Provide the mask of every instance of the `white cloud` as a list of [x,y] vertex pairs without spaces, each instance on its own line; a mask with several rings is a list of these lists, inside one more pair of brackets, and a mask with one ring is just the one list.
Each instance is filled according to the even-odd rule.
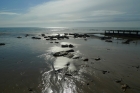
[[[118,19],[126,18],[124,17],[127,16],[127,20],[131,19],[131,17],[135,15],[135,14],[130,13],[132,12],[129,7],[132,7],[131,2],[135,3],[134,2],[133,0],[115,0],[117,1],[109,0],[100,1],[98,0],[53,0],[43,4],[32,7],[27,10],[27,12],[21,15],[16,14],[18,13],[6,12],[0,12],[0,14],[15,15],[16,15],[16,18],[11,19],[8,24],[10,25],[10,21],[15,22],[11,24],[15,24],[28,26],[32,24],[33,25],[38,26],[51,25],[53,26],[54,24],[58,26],[61,24],[62,25],[68,25],[73,23],[76,24],[77,22],[77,25],[84,22],[88,23],[89,21],[90,25],[92,21],[93,23],[100,22],[111,22],[119,21]],[[8,22],[7,20],[5,23],[5,25],[7,21]],[[132,10],[134,10],[133,7]],[[135,20],[137,19],[136,17]],[[137,11],[136,9],[135,11]]]
[[20,15],[18,13],[10,12],[0,12],[0,15]]

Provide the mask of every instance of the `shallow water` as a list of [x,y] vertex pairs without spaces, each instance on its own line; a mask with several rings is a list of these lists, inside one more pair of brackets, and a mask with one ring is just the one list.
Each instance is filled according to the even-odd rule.
[[[29,92],[36,93],[123,93],[121,88],[121,84],[126,84],[130,86],[130,89],[126,89],[126,93],[140,93],[140,83],[139,77],[140,79],[140,73],[139,68],[135,68],[140,65],[139,61],[140,59],[140,41],[138,40],[133,41],[128,44],[122,44],[123,40],[117,40],[116,38],[112,39],[113,43],[106,42],[97,38],[89,38],[86,40],[79,38],[75,39],[71,37],[70,39],[59,40],[58,44],[54,43],[50,43],[50,41],[46,41],[43,37],[39,36],[38,35],[44,32],[35,33],[25,38],[25,33],[11,34],[8,32],[10,34],[2,35],[0,37],[0,41],[7,44],[4,46],[0,46],[0,93],[31,93]],[[70,59],[68,56],[56,57],[52,56],[55,52],[64,51],[71,49],[72,48],[61,48],[61,44],[74,44],[74,52],[70,53],[75,55]],[[31,39],[32,35],[36,36],[41,37],[41,40],[37,40]],[[119,80],[122,79],[122,83],[116,83],[115,80]],[[102,58],[98,62],[94,59],[98,57]],[[86,58],[90,59],[87,61],[82,61]],[[18,36],[23,36],[20,39],[16,38]],[[72,59],[75,57],[79,57],[79,59]],[[103,71],[108,71],[107,73],[103,74]],[[50,34],[54,34],[58,32],[54,32]]]

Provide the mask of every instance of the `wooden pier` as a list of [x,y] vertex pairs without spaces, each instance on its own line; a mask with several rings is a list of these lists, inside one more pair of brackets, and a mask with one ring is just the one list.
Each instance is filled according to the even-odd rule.
[[140,38],[140,30],[105,30],[105,35],[116,36],[122,36],[127,37]]

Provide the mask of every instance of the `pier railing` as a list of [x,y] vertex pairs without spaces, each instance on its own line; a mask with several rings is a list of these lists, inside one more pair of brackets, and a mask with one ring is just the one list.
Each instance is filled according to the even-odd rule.
[[133,37],[139,37],[140,39],[140,30],[105,30],[105,35],[112,35],[116,36],[114,35],[120,36]]

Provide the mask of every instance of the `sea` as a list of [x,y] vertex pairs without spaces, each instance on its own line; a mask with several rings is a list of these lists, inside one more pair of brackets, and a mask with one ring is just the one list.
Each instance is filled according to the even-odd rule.
[[[0,46],[0,93],[124,93],[124,89],[120,88],[127,85],[131,88],[127,87],[126,92],[131,93],[140,93],[140,78],[140,72],[139,68],[140,64],[139,59],[140,61],[140,40],[134,40],[129,43],[131,44],[124,44],[122,43],[128,39],[122,38],[111,38],[112,42],[104,42],[106,41],[95,37],[90,37],[85,39],[83,38],[76,38],[70,37],[69,39],[57,40],[53,41],[47,40],[40,34],[51,35],[60,33],[103,33],[107,30],[140,30],[140,27],[48,27],[44,28],[36,27],[0,27],[0,43],[6,43]],[[73,50],[75,51],[70,55],[74,55],[75,59],[69,58],[68,56],[54,57],[53,58],[53,54],[60,51],[66,51],[72,48],[62,48],[61,45],[70,44],[74,45]],[[32,39],[33,35],[42,38],[40,39]],[[116,83],[115,80],[122,80],[121,83]],[[84,59],[89,60],[87,61],[83,61]],[[29,36],[25,37],[27,33]],[[20,36],[22,38],[16,38]],[[54,43],[57,41],[59,43]],[[94,59],[99,59],[98,61]]]

